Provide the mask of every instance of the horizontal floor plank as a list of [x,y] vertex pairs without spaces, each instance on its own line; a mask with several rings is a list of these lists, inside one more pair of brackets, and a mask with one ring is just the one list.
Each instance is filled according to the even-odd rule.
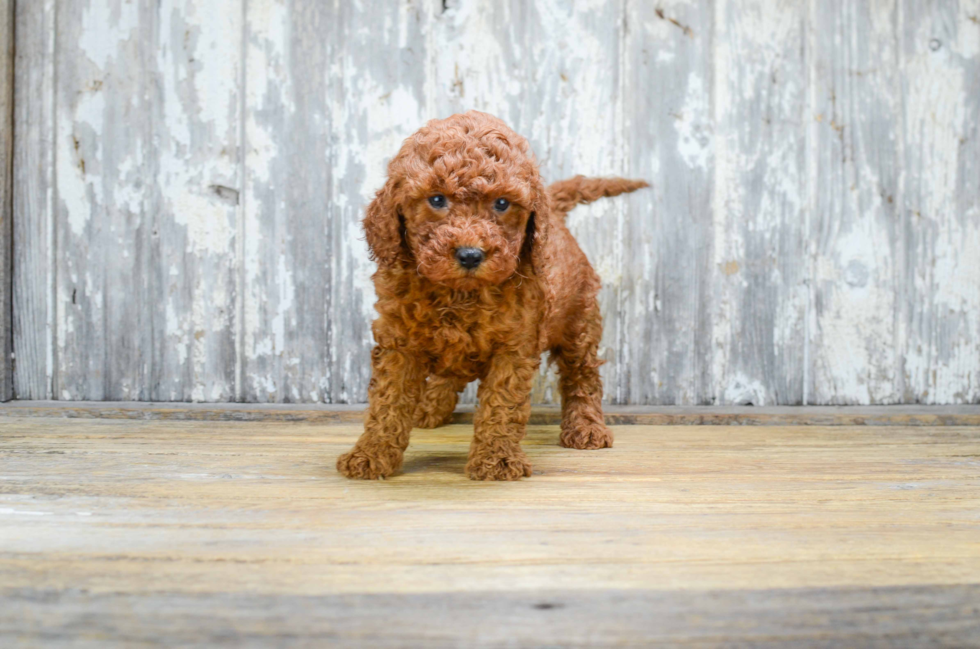
[[616,447],[590,453],[560,448],[556,426],[531,425],[525,445],[535,475],[517,483],[477,483],[463,477],[472,425],[414,431],[402,473],[386,481],[347,481],[334,471],[335,458],[355,441],[361,425],[296,421],[198,421],[0,417],[0,646],[27,644],[319,644],[388,646],[713,644],[724,640],[755,645],[965,644],[978,630],[976,611],[980,581],[980,426],[616,426]]
[[703,591],[650,590],[502,592],[409,595],[367,594],[312,596],[274,596],[258,594],[207,594],[159,593],[152,598],[115,593],[105,594],[29,589],[9,591],[0,616],[0,638],[19,636],[43,641],[46,646],[103,646],[108,637],[130,644],[196,646],[355,646],[388,647],[529,646],[593,647],[598,646],[717,646],[796,647],[817,646],[974,646],[980,634],[980,585],[879,588]]

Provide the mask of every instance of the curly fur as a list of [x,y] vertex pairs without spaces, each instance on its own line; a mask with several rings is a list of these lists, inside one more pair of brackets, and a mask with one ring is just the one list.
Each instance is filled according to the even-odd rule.
[[[646,182],[616,178],[571,178],[545,188],[527,141],[491,115],[473,111],[429,123],[407,140],[388,167],[388,179],[367,210],[364,223],[367,242],[379,269],[374,276],[379,317],[372,325],[375,341],[365,431],[351,451],[338,458],[337,469],[347,477],[371,479],[389,476],[399,470],[413,424],[431,428],[448,422],[460,391],[475,378],[480,380],[474,435],[465,471],[473,480],[514,480],[531,475],[531,466],[520,446],[530,412],[530,387],[544,351],[550,351],[559,368],[562,400],[561,445],[574,449],[597,449],[612,446],[613,435],[603,422],[598,350],[602,327],[598,304],[599,278],[565,225],[564,216],[576,205],[646,187]],[[479,247],[487,258],[474,270],[464,269],[453,256],[459,247]],[[433,209],[427,199],[442,194],[449,200],[446,208]],[[508,198],[511,206],[501,214],[491,207],[497,198]]]

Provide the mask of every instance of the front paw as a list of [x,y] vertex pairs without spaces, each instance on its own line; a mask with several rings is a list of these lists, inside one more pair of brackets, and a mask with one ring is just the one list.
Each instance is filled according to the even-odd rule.
[[593,450],[612,447],[613,443],[613,434],[603,423],[581,421],[572,426],[563,426],[560,438],[560,443],[562,447],[584,450]]
[[466,467],[466,473],[472,480],[488,480],[513,481],[532,476],[531,465],[523,451],[518,449],[509,454],[492,454],[471,456]]
[[338,471],[347,478],[356,479],[376,479],[383,478],[393,475],[401,466],[403,454],[390,451],[367,451],[359,447],[355,446],[351,451],[342,455],[338,458],[336,466]]

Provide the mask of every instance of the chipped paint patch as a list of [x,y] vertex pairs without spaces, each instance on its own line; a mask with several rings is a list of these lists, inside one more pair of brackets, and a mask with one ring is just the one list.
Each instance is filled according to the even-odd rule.
[[729,381],[724,390],[724,404],[735,405],[746,405],[763,406],[767,405],[766,400],[767,388],[761,381],[749,377],[741,373],[737,373]]
[[693,73],[688,77],[685,99],[680,112],[675,115],[675,125],[678,135],[678,152],[681,158],[689,167],[705,170],[713,158],[712,151],[713,131],[710,107],[710,95],[706,90],[703,78],[697,73]]

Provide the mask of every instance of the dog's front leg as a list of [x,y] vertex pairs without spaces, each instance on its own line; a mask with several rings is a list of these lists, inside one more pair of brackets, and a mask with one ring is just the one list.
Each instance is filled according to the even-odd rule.
[[479,403],[475,418],[475,433],[471,446],[466,471],[469,477],[476,480],[517,480],[531,475],[531,465],[519,444],[524,437],[530,413],[530,394],[533,377],[539,361],[533,354],[506,353],[494,355],[486,376],[481,381],[478,392]]
[[369,387],[369,405],[365,420],[365,430],[351,451],[339,457],[337,461],[337,470],[348,478],[375,479],[392,475],[400,469],[413,425],[415,408],[420,398],[425,375],[422,365],[415,356],[400,349],[390,349],[377,346],[372,351],[372,376]]

